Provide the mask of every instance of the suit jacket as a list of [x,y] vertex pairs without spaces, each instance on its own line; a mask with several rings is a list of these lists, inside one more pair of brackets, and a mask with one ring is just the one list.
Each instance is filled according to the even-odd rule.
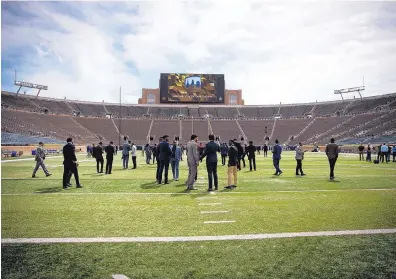
[[129,155],[129,151],[131,150],[131,146],[127,141],[125,144],[124,142],[122,149],[123,149],[122,154],[123,155]]
[[234,145],[237,149],[238,153],[237,155],[240,159],[244,154],[244,150],[241,144],[237,142],[235,142]]
[[45,159],[45,153],[43,147],[39,146],[36,150],[35,162],[36,161],[40,161]]
[[228,153],[228,146],[227,145],[223,145],[220,147],[221,153],[221,155],[227,155]]
[[199,164],[199,160],[198,147],[197,143],[195,141],[191,140],[190,143],[189,141],[186,148],[187,152],[187,158],[190,163],[198,165]]
[[72,165],[73,163],[73,161],[77,161],[77,159],[75,153],[75,148],[72,143],[67,143],[63,148],[63,155],[64,159],[63,164],[66,165]]
[[253,145],[249,145],[246,149],[246,153],[248,154],[248,158],[252,158],[256,156],[255,155],[256,147]]
[[105,147],[106,157],[106,159],[113,159],[114,157],[115,150],[114,146],[110,145],[109,145]]
[[279,159],[279,160],[281,159],[282,147],[278,144],[276,144],[273,148],[272,152],[273,154],[273,159]]
[[160,161],[170,161],[172,153],[170,145],[167,141],[164,141],[159,144],[159,157],[158,157]]
[[182,153],[181,150],[180,146],[175,146],[177,147],[172,146],[171,149],[172,147],[172,161],[180,161]]
[[299,145],[295,148],[296,154],[295,159],[298,160],[303,160],[304,158],[304,152],[301,146]]
[[95,146],[93,150],[94,157],[98,159],[104,158],[103,157],[103,146],[102,148],[99,144],[98,146]]
[[217,162],[217,152],[220,152],[220,148],[218,144],[213,141],[209,141],[206,145],[204,149],[203,154],[201,158],[202,159],[206,157],[206,162],[208,163],[212,163]]
[[234,145],[233,145],[229,147],[228,154],[228,166],[237,166],[238,162],[238,151],[236,146]]

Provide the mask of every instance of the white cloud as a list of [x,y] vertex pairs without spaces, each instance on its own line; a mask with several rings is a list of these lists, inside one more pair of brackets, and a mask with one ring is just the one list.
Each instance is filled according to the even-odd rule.
[[[68,3],[61,7],[68,11],[61,11],[52,5],[36,2],[22,5],[22,9],[35,11],[35,20],[28,19],[25,25],[8,24],[2,26],[3,55],[7,55],[7,51],[23,44],[32,44],[35,51],[34,56],[22,62],[25,80],[49,85],[50,91],[41,94],[59,97],[99,101],[103,100],[118,101],[118,87],[122,84],[127,102],[136,102],[142,87],[158,87],[159,72],[195,72],[225,73],[227,89],[242,89],[247,104],[285,103],[337,99],[332,93],[334,89],[361,85],[363,75],[367,88],[365,95],[383,94],[396,91],[395,67],[396,63],[396,3],[370,2],[358,2],[250,3],[245,1],[179,2],[90,3]],[[67,15],[70,9],[81,13],[86,21]],[[126,63],[132,63],[136,69],[129,69]],[[50,27],[43,24],[50,21]],[[5,10],[3,18],[8,16]]]

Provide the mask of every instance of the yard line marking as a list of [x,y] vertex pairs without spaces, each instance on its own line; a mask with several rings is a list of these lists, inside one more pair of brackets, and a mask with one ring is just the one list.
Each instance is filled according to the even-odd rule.
[[199,206],[214,205],[222,205],[222,203],[202,203],[198,204]]
[[130,278],[122,274],[113,274],[112,277],[114,279],[128,279]]
[[235,220],[225,220],[223,221],[204,221],[204,224],[214,224],[229,223],[235,223]]
[[396,228],[389,229],[378,229],[356,230],[332,231],[304,232],[293,232],[279,233],[257,234],[231,235],[203,236],[189,236],[167,237],[109,237],[87,238],[4,238],[1,240],[2,244],[37,244],[60,243],[117,243],[140,242],[178,242],[201,241],[237,240],[248,240],[263,239],[284,238],[306,237],[327,236],[363,235],[386,234],[392,234],[396,233]]
[[[0,196],[31,196],[36,195],[34,196],[45,195],[199,195],[203,192],[193,193],[150,193],[128,192],[75,192],[77,193],[63,192],[59,188],[60,192],[50,193],[34,192],[36,193],[4,193]],[[216,194],[257,194],[280,193],[298,193],[321,192],[342,192],[365,191],[395,191],[396,188],[380,188],[376,189],[334,189],[302,190],[272,190],[256,192],[255,191],[249,192],[235,192],[231,191],[227,192],[219,192]]]
[[[21,161],[30,161],[35,160],[35,157],[33,157],[29,158],[16,159],[8,160],[1,160],[1,163],[18,162]],[[59,158],[63,158],[63,155],[59,156],[46,156],[46,159]],[[75,154],[79,156],[85,155],[86,157],[86,154]]]
[[223,213],[227,213],[230,211],[202,211],[199,213],[204,214],[214,214]]

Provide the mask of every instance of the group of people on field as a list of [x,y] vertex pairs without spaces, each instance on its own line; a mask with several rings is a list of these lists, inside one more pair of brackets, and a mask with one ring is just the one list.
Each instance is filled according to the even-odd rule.
[[391,162],[391,155],[393,158],[392,162],[396,162],[396,144],[392,144],[394,145],[383,143],[383,144],[378,146],[377,149],[370,144],[369,143],[366,147],[361,144],[358,148],[359,156],[359,160],[363,161],[365,160],[364,155],[365,152],[366,154],[366,161],[371,162],[371,156],[376,150],[377,156],[377,161],[382,163],[386,162],[387,163]]

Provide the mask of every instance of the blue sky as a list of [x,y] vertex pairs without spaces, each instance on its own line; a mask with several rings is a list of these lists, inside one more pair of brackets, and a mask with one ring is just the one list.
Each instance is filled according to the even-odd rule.
[[396,2],[320,2],[296,3],[292,2],[208,1],[199,2],[185,1],[170,1],[144,2],[2,2],[2,57],[2,90],[17,91],[13,84],[13,70],[18,70],[18,79],[50,86],[49,90],[40,92],[44,96],[84,100],[117,102],[119,86],[123,88],[123,99],[130,103],[136,103],[141,94],[141,88],[157,88],[160,72],[224,73],[227,89],[242,89],[246,104],[258,104],[289,103],[331,100],[340,98],[332,94],[334,89],[357,86],[361,85],[363,75],[367,89],[362,95],[377,95],[396,91]]

